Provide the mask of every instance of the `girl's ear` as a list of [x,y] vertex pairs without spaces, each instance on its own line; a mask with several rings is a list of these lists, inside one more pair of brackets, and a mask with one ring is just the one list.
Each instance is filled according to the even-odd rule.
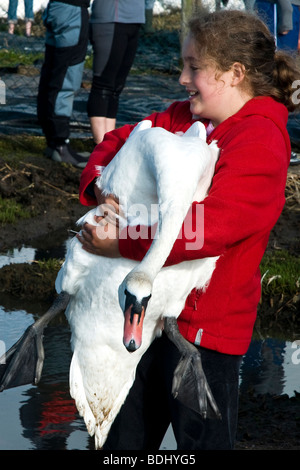
[[244,80],[245,76],[245,66],[238,62],[235,62],[232,66],[231,68],[232,72],[232,79],[231,86],[236,86],[238,85]]

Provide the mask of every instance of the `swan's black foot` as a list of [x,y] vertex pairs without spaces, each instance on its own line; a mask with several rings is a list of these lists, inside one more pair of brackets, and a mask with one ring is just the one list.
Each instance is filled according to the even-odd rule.
[[0,392],[7,389],[27,384],[37,384],[40,379],[42,371],[44,359],[43,336],[44,329],[53,318],[65,309],[69,301],[69,295],[65,293],[61,293],[47,312],[43,316],[27,329],[20,339],[0,358]]
[[173,396],[186,406],[201,414],[205,418],[214,418],[221,419],[221,414],[216,403],[206,378],[202,365],[201,355],[198,349],[192,344],[183,338],[178,329],[176,318],[165,318],[165,323],[164,330],[168,337],[176,346],[182,354],[182,356],[174,373],[172,389]]
[[1,380],[0,385],[0,391],[11,388],[31,383],[36,384],[40,379],[44,358],[44,351],[42,341],[42,335],[35,331],[35,323],[29,327],[27,329],[19,340],[9,350],[0,360],[0,376]]
[[182,356],[174,373],[172,389],[173,396],[183,403],[186,406],[201,414],[204,419],[208,417],[221,419],[221,415],[210,388],[203,370],[202,365],[201,356],[198,350],[194,352],[188,353],[184,356]]

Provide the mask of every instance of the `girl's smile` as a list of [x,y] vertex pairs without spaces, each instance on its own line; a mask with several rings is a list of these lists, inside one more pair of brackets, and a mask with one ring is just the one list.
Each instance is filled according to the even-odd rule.
[[234,64],[231,69],[225,72],[219,72],[214,64],[204,59],[199,58],[195,45],[194,40],[190,35],[183,44],[183,69],[179,81],[187,90],[191,113],[194,115],[211,120],[214,127],[231,115],[236,113],[251,97],[249,94],[242,92],[241,87],[236,86],[243,82],[244,76],[241,70],[238,70],[240,64]]

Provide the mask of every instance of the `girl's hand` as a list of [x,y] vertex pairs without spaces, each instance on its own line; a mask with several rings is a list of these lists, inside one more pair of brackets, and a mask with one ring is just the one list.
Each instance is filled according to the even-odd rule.
[[77,236],[78,240],[82,243],[82,248],[88,252],[96,255],[108,257],[120,257],[119,246],[119,230],[118,225],[107,222],[104,217],[103,217],[99,224],[100,225],[95,226],[91,224],[85,223],[81,232]]
[[[115,196],[111,194],[107,196],[103,195],[100,189],[95,185],[94,189],[98,205],[98,210],[101,215],[105,217],[106,221],[118,225],[118,217],[115,216],[119,214],[119,201]],[[100,221],[96,219],[97,222]]]

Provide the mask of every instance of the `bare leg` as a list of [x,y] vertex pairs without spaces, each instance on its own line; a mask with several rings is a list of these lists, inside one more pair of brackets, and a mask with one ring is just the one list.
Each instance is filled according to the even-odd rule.
[[25,25],[25,35],[28,37],[32,36],[31,35],[31,31],[32,23],[31,21],[27,21]]
[[9,22],[8,31],[9,34],[13,35],[14,33],[15,28],[15,24],[11,22]]

